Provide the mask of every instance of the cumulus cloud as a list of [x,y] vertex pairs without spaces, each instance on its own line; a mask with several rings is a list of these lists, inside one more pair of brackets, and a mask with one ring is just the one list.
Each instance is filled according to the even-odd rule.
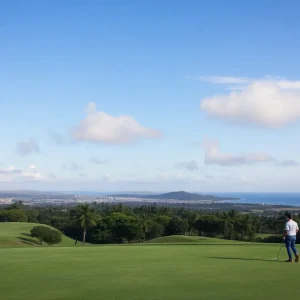
[[4,175],[13,174],[21,174],[22,172],[22,170],[18,169],[17,169],[13,166],[9,166],[8,168],[0,169],[0,174]]
[[17,144],[16,151],[19,155],[23,156],[27,156],[33,153],[40,153],[40,149],[39,146],[35,140],[36,139],[28,139],[30,140],[22,141],[21,141]]
[[82,141],[97,142],[109,144],[123,144],[132,143],[144,138],[157,138],[161,136],[161,133],[157,130],[144,127],[140,124],[132,117],[127,115],[113,116],[101,111],[97,111],[95,103],[89,103],[86,109],[87,116],[79,124],[73,131],[73,137],[75,140]]
[[41,179],[42,177],[42,175],[37,171],[37,167],[33,164],[31,165],[30,165],[27,171],[22,172],[22,176],[25,177],[31,178],[34,179]]
[[2,180],[11,181],[19,181],[27,179],[42,179],[42,177],[41,173],[37,170],[36,166],[32,164],[25,170],[18,169],[13,166],[9,166],[8,168],[0,169],[0,178],[2,182]]
[[225,154],[220,151],[218,141],[206,139],[203,143],[204,148],[205,152],[205,164],[212,164],[224,166],[230,166],[249,165],[253,164],[262,163],[277,162],[276,158],[268,154],[260,152],[244,154],[242,155],[237,155]]
[[177,168],[185,169],[192,172],[198,170],[199,168],[197,162],[193,160],[190,161],[182,162],[180,162],[176,163],[174,167]]
[[237,84],[248,84],[244,87],[240,85],[241,91],[232,91],[226,95],[217,95],[203,99],[200,106],[202,110],[212,116],[232,121],[236,121],[240,123],[252,123],[273,128],[283,126],[300,119],[300,81],[291,81],[284,79],[278,79],[269,77],[259,80],[251,80],[246,78],[224,77],[214,77],[207,77],[207,81],[212,83]]
[[107,161],[105,160],[101,160],[95,157],[91,157],[89,160],[90,163],[97,164],[107,164]]

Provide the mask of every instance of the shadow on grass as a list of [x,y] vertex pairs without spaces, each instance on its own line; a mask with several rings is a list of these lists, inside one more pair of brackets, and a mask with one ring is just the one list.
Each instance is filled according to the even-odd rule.
[[264,259],[260,259],[248,258],[244,258],[228,257],[207,257],[205,258],[214,259],[229,260],[233,260],[250,261],[256,261],[273,262],[283,262],[281,261],[276,260],[268,259],[270,260]]
[[[150,243],[144,242],[146,243],[138,243],[134,244],[134,245],[161,246],[175,246],[175,245],[179,246],[183,245],[196,246],[244,246],[248,247],[257,246],[266,246],[266,244],[260,243],[250,243],[249,241],[249,244],[231,243],[205,243],[199,242],[193,243],[185,242],[187,243],[182,242],[172,243]],[[271,243],[270,245],[272,245]]]
[[27,237],[31,237],[31,234],[27,233],[21,233],[22,235]]
[[41,245],[40,242],[39,242],[32,238],[18,237],[17,238],[23,243],[33,245]]
[[16,237],[19,239],[21,243],[31,245],[41,245],[41,243],[35,239],[31,237],[32,236],[28,233],[20,233],[23,235],[21,236]]

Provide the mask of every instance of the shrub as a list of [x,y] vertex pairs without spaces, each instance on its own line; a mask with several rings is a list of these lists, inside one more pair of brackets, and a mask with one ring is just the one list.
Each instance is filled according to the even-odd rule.
[[38,238],[41,243],[45,242],[46,243],[49,245],[60,243],[62,239],[62,234],[58,230],[49,228],[50,227],[42,226],[35,226],[31,231],[31,236],[34,237]]

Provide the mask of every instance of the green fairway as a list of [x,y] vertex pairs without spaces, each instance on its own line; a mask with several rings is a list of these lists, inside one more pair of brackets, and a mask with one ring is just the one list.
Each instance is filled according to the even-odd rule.
[[[232,243],[227,245],[220,243],[206,241],[206,244],[174,245],[163,245],[151,244],[140,246],[136,245],[85,247],[41,247],[0,249],[0,290],[1,300],[15,299],[30,300],[71,300],[94,299],[117,300],[171,300],[226,299],[231,300],[264,299],[277,300],[295,296],[300,265],[273,261],[278,249],[278,245]],[[280,257],[281,261],[285,259],[285,253],[283,249]]]
[[[28,247],[37,246],[42,247],[47,245],[45,244],[41,246],[37,239],[30,237],[30,231],[33,227],[38,225],[33,223],[22,223],[14,222],[8,223],[2,222],[0,225],[0,248],[5,247]],[[61,243],[56,245],[61,246],[73,246],[75,241],[63,235]]]

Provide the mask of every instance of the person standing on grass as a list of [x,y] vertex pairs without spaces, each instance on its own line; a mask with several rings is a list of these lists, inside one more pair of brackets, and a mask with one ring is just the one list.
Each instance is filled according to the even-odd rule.
[[283,238],[283,239],[285,242],[286,247],[289,258],[286,262],[293,262],[291,249],[292,250],[295,256],[295,262],[298,262],[299,258],[299,255],[297,250],[295,246],[296,240],[296,235],[299,230],[298,224],[294,221],[293,222],[292,217],[290,213],[286,213],[285,215],[286,219],[285,232]]

